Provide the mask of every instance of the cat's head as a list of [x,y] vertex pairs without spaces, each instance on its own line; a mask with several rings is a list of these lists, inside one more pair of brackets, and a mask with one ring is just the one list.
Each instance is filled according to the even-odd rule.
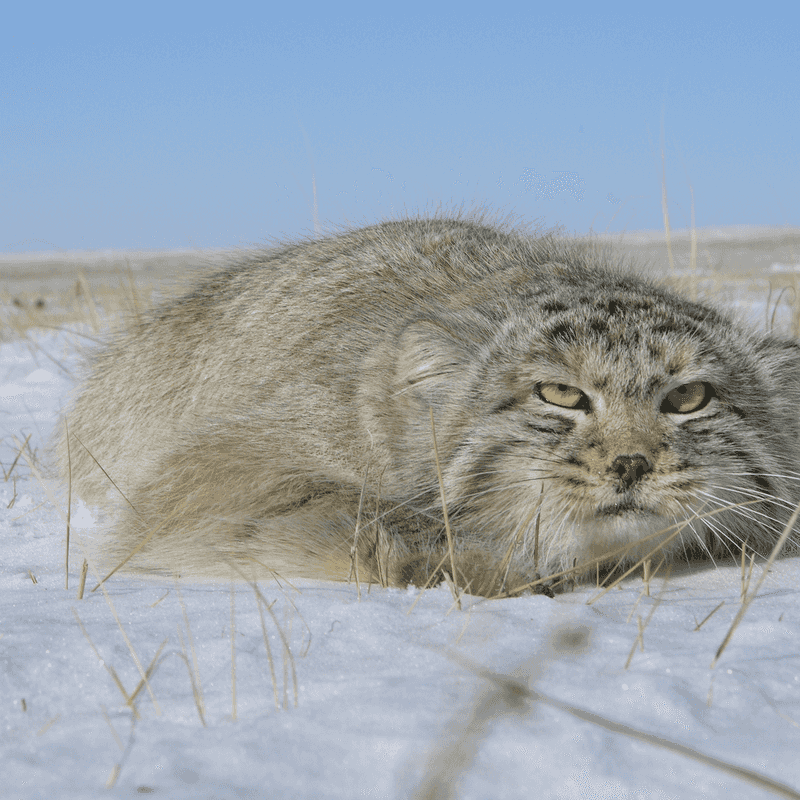
[[555,266],[555,276],[504,296],[484,298],[479,305],[417,319],[402,333],[397,382],[404,390],[407,413],[416,420],[409,429],[420,464],[429,464],[430,422],[425,410],[433,407],[441,437],[442,467],[449,506],[466,531],[492,548],[515,543],[518,561],[533,559],[532,533],[538,529],[538,568],[553,571],[584,564],[591,570],[598,560],[635,560],[653,552],[654,559],[699,551],[713,555],[739,552],[743,542],[760,552],[769,551],[800,496],[798,404],[800,400],[800,346],[792,341],[756,333],[725,314],[636,278],[589,271],[565,281]]

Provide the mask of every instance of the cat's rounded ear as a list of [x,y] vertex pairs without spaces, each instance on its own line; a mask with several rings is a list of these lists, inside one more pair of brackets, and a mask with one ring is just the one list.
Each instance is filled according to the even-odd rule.
[[777,378],[784,378],[793,383],[800,382],[800,342],[793,339],[781,338],[774,336],[766,336],[759,343],[758,348],[772,374]]
[[791,397],[794,402],[800,403],[800,341],[769,336],[764,338],[758,343],[757,348],[777,391],[782,396],[787,398]]
[[396,373],[397,382],[401,391],[405,388],[426,386],[443,388],[450,381],[455,379],[469,361],[469,349],[467,344],[457,332],[433,320],[418,320],[408,325],[399,337]]

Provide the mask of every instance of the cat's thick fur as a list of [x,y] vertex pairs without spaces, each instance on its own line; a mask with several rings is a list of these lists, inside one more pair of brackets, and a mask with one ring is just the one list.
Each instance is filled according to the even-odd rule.
[[[357,566],[359,577],[397,586],[451,573],[429,413],[433,414],[459,584],[486,595],[576,567],[579,574],[660,551],[667,556],[738,553],[743,541],[762,554],[774,544],[798,499],[800,347],[793,341],[752,331],[713,309],[621,269],[597,246],[456,217],[391,221],[327,238],[251,253],[178,300],[168,302],[92,357],[90,374],[68,417],[73,491],[106,509],[112,528],[105,551],[109,567],[136,551],[126,567],[183,575],[264,577],[271,574],[347,580]],[[66,472],[67,448],[62,440],[59,455]]]

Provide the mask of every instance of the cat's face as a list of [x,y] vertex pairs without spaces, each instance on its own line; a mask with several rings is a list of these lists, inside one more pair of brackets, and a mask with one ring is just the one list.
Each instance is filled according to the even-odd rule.
[[591,571],[598,560],[631,562],[652,553],[655,561],[698,550],[710,555],[739,552],[743,541],[763,553],[777,538],[797,499],[797,423],[787,398],[796,397],[800,363],[796,346],[752,334],[708,309],[682,300],[621,291],[540,299],[533,308],[521,310],[484,351],[472,391],[482,412],[447,465],[446,478],[457,515],[467,529],[489,540],[516,541],[517,559],[527,564],[532,557],[533,531],[538,527],[538,569],[544,574],[584,565]]

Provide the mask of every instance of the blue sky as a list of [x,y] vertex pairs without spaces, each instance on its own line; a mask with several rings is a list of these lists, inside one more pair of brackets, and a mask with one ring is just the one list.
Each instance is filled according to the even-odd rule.
[[78,4],[6,6],[0,38],[0,251],[245,245],[313,230],[312,178],[316,178],[319,224],[363,223],[408,211],[482,204],[579,233],[661,228],[661,141],[664,145],[672,227],[688,226],[693,186],[698,226],[757,224],[800,225],[800,21],[777,5],[752,4],[747,11],[728,4],[573,4],[554,11],[544,4],[378,4]]

